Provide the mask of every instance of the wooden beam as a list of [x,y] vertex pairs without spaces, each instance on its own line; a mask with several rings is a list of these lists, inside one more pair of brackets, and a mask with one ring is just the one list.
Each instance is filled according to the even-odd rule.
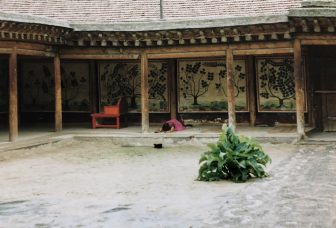
[[18,136],[18,109],[17,88],[17,56],[16,49],[15,47],[10,55],[9,62],[9,141],[12,141],[11,142],[16,140]]
[[17,52],[18,55],[36,56],[41,57],[53,57],[56,55],[52,52],[46,51],[32,50],[22,49],[18,49]]
[[13,50],[12,48],[1,48],[0,46],[0,54],[10,54],[14,51]]
[[141,56],[141,106],[142,126],[142,132],[146,134],[149,130],[149,92],[148,73],[148,58],[146,53],[142,53]]
[[[119,58],[124,58],[121,56],[125,56],[125,58],[134,58],[141,53],[145,52],[149,55],[155,54],[170,53],[174,54],[179,53],[183,53],[198,52],[199,54],[209,52],[221,52],[225,51],[228,47],[228,43],[221,43],[223,44],[211,45],[208,44],[200,46],[196,45],[186,46],[171,46],[159,47],[155,46],[143,48],[144,47],[138,47],[134,48],[130,47],[126,49],[113,47],[108,49],[104,48],[92,48],[88,49],[72,48],[62,48],[60,52],[60,56],[63,60],[65,58],[72,59],[87,59],[92,57],[95,58],[104,58],[108,59]],[[293,48],[293,45],[291,41],[284,41],[270,42],[266,41],[261,43],[257,42],[246,43],[242,43],[230,44],[230,48],[237,50],[251,50],[268,49],[272,49]]]
[[169,53],[152,54],[148,54],[148,58],[153,59],[165,59],[184,58],[188,58],[207,57],[221,57],[225,56],[225,51],[210,51],[206,52],[195,52]]
[[62,129],[62,106],[61,87],[61,67],[59,54],[56,54],[54,58],[54,65],[55,93],[55,130],[56,132],[60,132]]
[[53,57],[54,55],[53,51],[51,47],[46,45],[34,44],[19,43],[11,42],[2,42],[1,40],[0,45],[0,54],[8,54],[12,53],[13,47],[16,47],[16,51],[17,55],[37,56],[40,57]]
[[297,129],[298,139],[300,140],[304,138],[305,138],[305,122],[304,115],[305,107],[304,86],[304,81],[303,77],[302,70],[301,41],[297,39],[294,42],[294,69],[295,85],[296,107]]
[[235,100],[234,95],[235,97],[234,90],[234,68],[233,57],[233,53],[232,49],[227,49],[226,56],[227,79],[227,90],[228,110],[228,124],[235,133],[236,128],[236,124],[235,105]]
[[[154,47],[146,49],[146,53],[151,54],[172,53],[194,52],[224,51],[228,48],[228,44],[223,43],[225,44],[212,45],[192,46],[184,46],[164,47],[160,48]],[[275,42],[251,43],[242,43],[230,44],[230,47],[235,50],[243,50],[256,49],[254,50],[263,49],[271,49],[292,48],[292,42],[290,41],[279,41]],[[128,52],[132,50],[127,50]]]
[[12,41],[1,41],[0,44],[0,48],[8,48],[17,47],[18,51],[19,49],[26,50],[30,50],[41,51],[52,52],[52,50],[53,50],[51,46],[47,45],[31,43],[16,42]]
[[256,87],[256,80],[254,66],[254,60],[253,56],[249,56],[248,59],[248,75],[249,77],[247,78],[248,82],[248,89],[249,97],[248,95],[249,108],[250,120],[249,122],[250,126],[255,126],[256,124],[257,106]]
[[329,34],[323,33],[325,34],[300,34],[296,35],[296,38],[301,40],[302,43],[302,41],[311,40],[332,40],[336,39],[336,34]]
[[325,39],[312,39],[302,40],[301,43],[303,45],[325,45],[327,46],[336,45],[336,38],[334,39],[327,40]]
[[76,54],[61,54],[60,57],[62,59],[71,59],[94,60],[132,60],[140,58],[138,54],[118,54],[114,55],[110,54],[102,55],[97,54],[97,55],[92,54],[88,55]]
[[235,50],[233,51],[234,55],[265,55],[282,54],[291,54],[294,52],[293,49],[294,48],[279,48],[275,49],[253,49],[239,50]]

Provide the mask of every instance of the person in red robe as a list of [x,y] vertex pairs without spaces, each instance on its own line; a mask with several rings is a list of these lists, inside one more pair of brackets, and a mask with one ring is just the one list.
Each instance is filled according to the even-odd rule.
[[156,131],[156,133],[161,132],[168,132],[181,131],[186,129],[186,128],[183,123],[184,122],[181,122],[176,119],[173,119],[166,121],[158,131]]

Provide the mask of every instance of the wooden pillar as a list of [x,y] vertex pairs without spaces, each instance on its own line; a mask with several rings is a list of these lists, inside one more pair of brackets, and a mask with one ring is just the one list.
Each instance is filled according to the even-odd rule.
[[249,122],[250,126],[255,126],[256,124],[257,105],[256,92],[256,80],[254,68],[254,60],[253,56],[249,56],[248,61],[248,76],[247,80],[248,80],[249,92],[249,96],[248,96],[250,120]]
[[16,48],[14,48],[13,52],[10,56],[9,61],[9,141],[14,141],[17,139],[18,135],[18,108],[17,87],[17,57]]
[[99,91],[97,85],[99,85],[98,80],[98,76],[96,68],[96,65],[94,60],[90,60],[89,62],[90,76],[89,74],[90,82],[90,86],[89,91],[90,89],[90,95],[91,111],[92,113],[96,113],[100,111],[98,106],[97,105],[98,100],[97,97],[97,91]]
[[149,130],[149,92],[148,73],[148,58],[146,53],[142,53],[141,56],[141,107],[142,127],[142,132],[146,134]]
[[235,133],[236,127],[236,122],[235,107],[234,88],[234,68],[233,57],[233,53],[232,49],[227,49],[226,59],[227,79],[227,91],[228,111],[228,125]]
[[168,64],[169,68],[169,72],[168,72],[170,81],[169,79],[170,97],[170,107],[171,119],[176,119],[177,117],[177,84],[176,65],[176,60],[170,60]]
[[55,130],[56,132],[60,132],[62,129],[62,105],[61,86],[61,67],[59,54],[57,53],[54,58],[54,69],[55,89]]
[[296,39],[294,42],[294,69],[295,85],[296,107],[297,129],[298,138],[299,140],[305,138],[305,123],[304,114],[305,107],[304,86],[304,81],[302,71],[302,67],[301,62],[302,64],[301,45],[301,41]]

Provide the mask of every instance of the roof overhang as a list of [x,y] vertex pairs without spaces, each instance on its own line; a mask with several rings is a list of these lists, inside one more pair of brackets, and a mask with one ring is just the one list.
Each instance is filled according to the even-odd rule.
[[74,30],[79,32],[86,31],[100,31],[104,32],[111,31],[123,31],[127,32],[146,31],[174,30],[185,29],[195,29],[223,27],[243,26],[259,24],[271,24],[288,22],[288,18],[287,15],[274,15],[270,16],[243,17],[219,18],[210,18],[194,19],[172,20],[149,21],[141,22],[124,23],[106,24],[74,24],[70,25],[74,28]]
[[336,17],[336,8],[323,8],[320,7],[316,8],[301,8],[293,9],[289,11],[288,17]]
[[45,17],[28,15],[24,14],[19,14],[3,12],[0,11],[0,21],[19,22],[24,23],[37,24],[53,26],[67,28],[71,29],[71,26],[66,22]]

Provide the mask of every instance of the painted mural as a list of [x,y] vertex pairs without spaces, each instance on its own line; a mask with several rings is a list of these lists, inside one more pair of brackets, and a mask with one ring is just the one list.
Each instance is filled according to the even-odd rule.
[[168,70],[168,64],[165,62],[151,62],[153,63],[149,63],[149,73],[148,77],[149,85],[149,110],[152,112],[169,112],[169,107],[168,80],[168,73],[167,68]]
[[259,95],[258,104],[259,111],[281,111],[290,112],[295,111],[295,88],[293,58],[289,57],[289,58],[284,57],[282,58],[263,58],[257,59],[257,71],[258,91]]
[[8,110],[8,98],[9,100],[8,91],[8,62],[0,59],[0,112],[7,112]]
[[89,85],[89,72],[90,72],[88,63],[81,63],[69,62],[67,63],[62,63],[61,69],[62,79],[62,99],[63,111],[90,111],[90,103],[89,94],[90,90]]
[[[133,62],[111,62],[107,63],[103,63],[99,64],[100,80],[100,102],[101,110],[104,105],[115,104],[121,96],[127,97],[130,112],[140,112],[141,108],[141,87],[140,64]],[[149,108],[150,112],[169,112],[169,103],[168,84],[167,62],[149,62],[149,73],[148,77],[149,87]]]
[[54,111],[54,78],[53,67],[52,63],[23,62],[22,67],[22,94],[21,98],[22,106],[22,111]]
[[[24,62],[22,65],[22,96],[21,98],[23,111],[54,111],[54,89],[55,85],[54,80],[54,69],[52,63],[48,63]],[[90,111],[89,94],[89,65],[85,63],[62,63],[61,69],[62,79],[61,85],[62,89],[62,105],[63,111]]]
[[[212,112],[223,112],[227,111],[227,86],[226,65],[224,61],[208,60],[179,60],[178,74],[179,86],[179,112],[201,112],[205,111]],[[234,60],[234,81],[235,91],[236,111],[248,111],[247,102],[247,84],[246,64],[246,60]]]

